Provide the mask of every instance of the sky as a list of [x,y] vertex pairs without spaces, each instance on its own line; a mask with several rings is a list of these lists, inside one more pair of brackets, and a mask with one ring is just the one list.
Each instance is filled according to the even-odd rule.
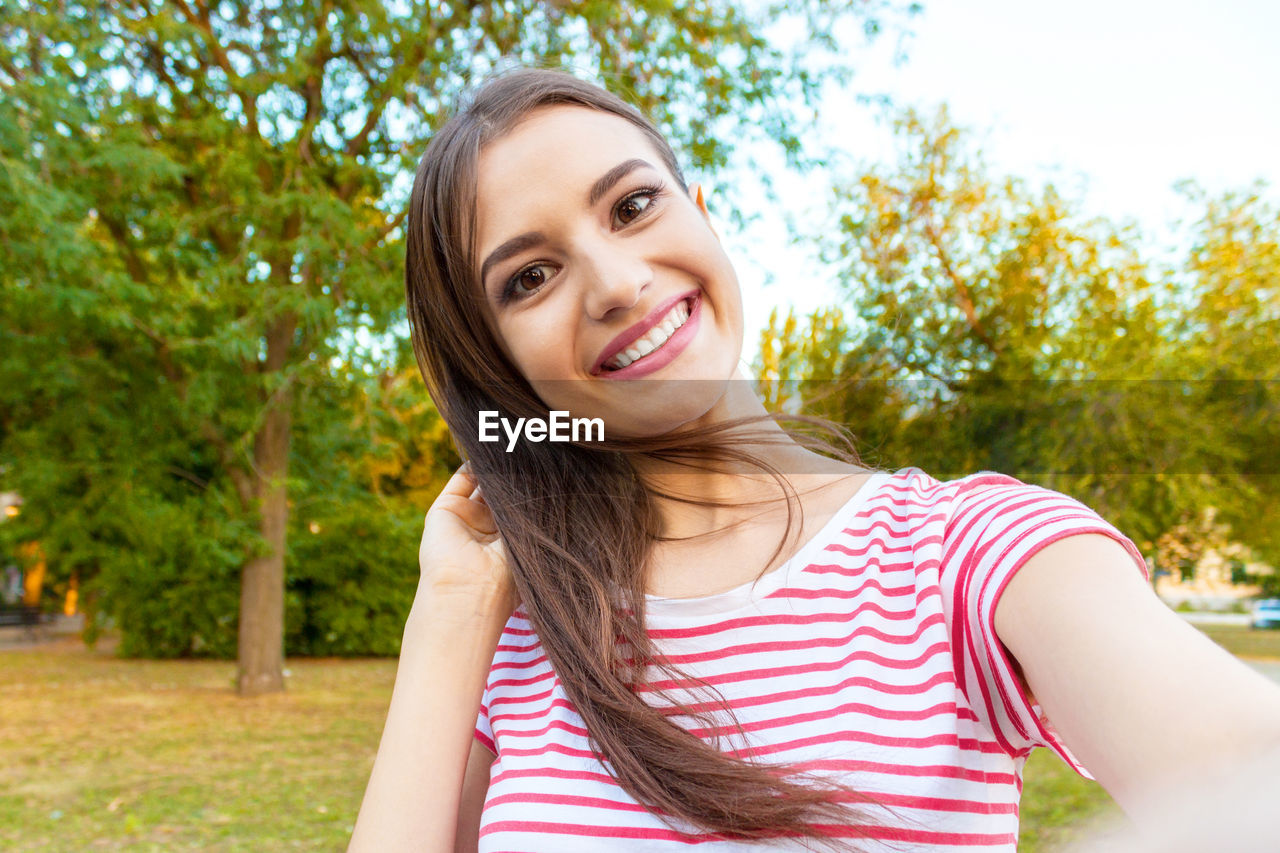
[[[1214,193],[1266,180],[1272,196],[1280,195],[1280,5],[1270,0],[1077,0],[1070,4],[1001,0],[925,0],[925,11],[913,19],[904,41],[888,32],[869,49],[860,47],[859,73],[850,92],[827,98],[822,107],[823,133],[845,141],[858,161],[891,162],[891,138],[874,110],[855,99],[856,94],[888,94],[896,103],[932,109],[945,102],[955,123],[977,132],[992,171],[1054,184],[1088,213],[1136,222],[1154,246],[1176,249],[1170,222],[1195,215],[1174,189],[1175,182],[1192,178]],[[722,226],[743,286],[746,318],[745,361],[754,357],[759,334],[775,304],[808,311],[837,301],[830,274],[786,242],[781,219],[767,213],[757,225],[741,233]],[[784,205],[806,220],[821,222],[822,211],[804,200],[822,197],[810,180],[795,175],[780,181]],[[901,48],[904,62],[893,61]]]

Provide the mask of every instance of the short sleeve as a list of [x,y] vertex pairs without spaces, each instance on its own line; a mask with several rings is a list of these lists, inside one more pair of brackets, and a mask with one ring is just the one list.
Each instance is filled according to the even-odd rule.
[[488,706],[489,696],[487,688],[478,713],[474,734],[474,738],[496,756],[496,746],[493,731],[490,723]]
[[1012,754],[1026,754],[1036,745],[1050,748],[1086,778],[1093,778],[1065,746],[1037,703],[1032,702],[1021,686],[1014,663],[995,633],[994,614],[1002,592],[1020,568],[1038,551],[1053,542],[1069,536],[1087,533],[1102,534],[1120,543],[1134,560],[1135,570],[1147,576],[1146,562],[1134,544],[1095,512],[1071,497],[999,474],[981,473],[952,482],[953,489],[944,536],[940,580],[959,682],[975,712],[989,725],[999,743]]

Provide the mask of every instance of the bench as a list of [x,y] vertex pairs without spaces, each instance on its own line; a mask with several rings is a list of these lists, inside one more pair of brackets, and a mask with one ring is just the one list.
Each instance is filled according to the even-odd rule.
[[50,621],[50,614],[43,613],[39,607],[22,605],[14,608],[0,608],[0,626],[21,627],[27,630],[23,632],[25,636],[35,638],[37,627]]

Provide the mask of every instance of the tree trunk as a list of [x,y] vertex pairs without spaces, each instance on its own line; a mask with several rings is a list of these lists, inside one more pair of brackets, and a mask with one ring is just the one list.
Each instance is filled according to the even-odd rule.
[[[286,483],[290,445],[292,394],[286,384],[269,400],[266,415],[254,443],[255,481],[260,517],[260,531],[267,548],[266,553],[247,562],[242,573],[238,641],[238,665],[237,688],[241,695],[255,695],[283,690],[284,636],[284,561],[288,510]],[[275,322],[268,335],[267,367],[279,369],[292,338],[294,325],[290,318]]]

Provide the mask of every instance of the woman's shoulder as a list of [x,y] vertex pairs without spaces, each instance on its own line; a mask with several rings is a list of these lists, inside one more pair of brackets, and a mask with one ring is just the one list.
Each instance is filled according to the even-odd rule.
[[849,480],[858,482],[849,490],[863,515],[871,521],[875,516],[897,528],[909,520],[911,529],[939,527],[949,533],[967,520],[980,516],[989,522],[1024,515],[1038,515],[1050,512],[1095,516],[1092,510],[1075,498],[1047,487],[1027,483],[1007,474],[985,470],[954,477],[936,476],[917,466],[860,472]]
[[991,493],[1051,496],[1071,499],[1062,493],[1047,487],[1024,482],[1010,475],[990,470],[982,470],[956,476],[936,475],[916,465],[892,469],[879,469],[890,489],[905,494],[913,495],[918,501],[937,502],[947,502],[971,500]]

